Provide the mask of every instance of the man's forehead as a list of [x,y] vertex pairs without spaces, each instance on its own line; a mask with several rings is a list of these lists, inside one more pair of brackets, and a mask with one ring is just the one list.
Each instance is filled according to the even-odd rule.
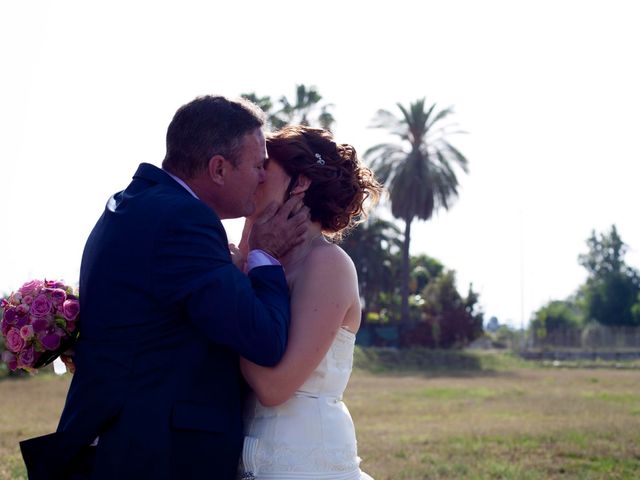
[[244,139],[250,139],[257,143],[262,147],[266,149],[266,145],[265,136],[262,130],[263,129],[258,128],[254,130],[249,132],[248,132]]
[[259,134],[258,138],[260,142],[260,148],[262,153],[262,157],[266,159],[266,142],[264,134],[262,130],[258,129]]
[[266,158],[266,144],[264,135],[261,129],[255,129],[245,134],[243,141],[242,148],[244,152],[243,156],[250,161],[258,161],[263,162]]

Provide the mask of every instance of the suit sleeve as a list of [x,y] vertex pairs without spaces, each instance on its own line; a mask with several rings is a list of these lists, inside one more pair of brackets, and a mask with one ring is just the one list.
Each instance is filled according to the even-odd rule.
[[261,365],[270,366],[277,364],[285,351],[290,318],[289,295],[284,273],[281,267],[274,266],[254,268],[248,278],[232,264],[228,248],[226,235],[221,223],[209,212],[191,208],[187,211],[174,213],[175,218],[157,238],[155,243],[152,268],[154,293],[166,308],[173,308],[179,304],[189,319],[212,342],[230,347],[246,358]]

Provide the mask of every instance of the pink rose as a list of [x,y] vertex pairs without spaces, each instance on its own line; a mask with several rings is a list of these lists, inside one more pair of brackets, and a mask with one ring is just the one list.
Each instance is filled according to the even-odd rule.
[[18,363],[22,365],[20,366],[33,367],[35,359],[35,352],[33,347],[28,347],[18,356]]
[[30,305],[33,301],[33,296],[28,294],[23,296],[22,301],[25,305]]
[[34,330],[32,325],[25,325],[20,328],[19,332],[22,339],[26,341],[30,339],[34,336]]
[[67,299],[67,295],[65,290],[57,288],[58,289],[52,289],[48,291],[54,306],[62,305],[65,300]]
[[30,312],[32,316],[41,317],[47,315],[52,312],[52,303],[48,296],[44,294],[40,294],[35,297],[32,303]]
[[2,354],[2,360],[8,365],[9,369],[13,371],[16,370],[17,366],[17,360],[16,356],[12,353],[8,351],[4,351]]
[[47,350],[51,351],[55,350],[60,346],[61,338],[60,336],[54,333],[55,334],[49,334],[44,336],[41,340],[43,347]]
[[43,282],[39,280],[31,280],[23,285],[19,290],[19,293],[23,295],[35,295],[43,285]]
[[79,305],[79,301],[71,299],[64,301],[63,306],[63,314],[66,320],[75,321],[78,315],[80,307]]
[[16,307],[16,313],[20,316],[26,315],[29,311],[29,306],[24,304],[21,304]]
[[6,345],[9,350],[13,352],[19,352],[25,346],[25,342],[20,335],[19,330],[15,328],[11,328],[7,334],[6,339]]

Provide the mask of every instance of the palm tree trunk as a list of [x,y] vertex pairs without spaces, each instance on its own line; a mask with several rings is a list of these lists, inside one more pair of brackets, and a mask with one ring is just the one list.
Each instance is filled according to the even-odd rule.
[[409,299],[409,262],[410,258],[409,254],[410,238],[411,226],[412,218],[408,219],[405,219],[405,227],[403,247],[402,268],[401,300],[401,320],[402,324],[406,325],[410,322]]

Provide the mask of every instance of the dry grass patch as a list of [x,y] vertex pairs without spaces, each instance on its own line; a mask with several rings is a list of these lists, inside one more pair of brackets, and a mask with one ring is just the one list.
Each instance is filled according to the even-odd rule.
[[59,377],[52,374],[40,374],[31,378],[7,378],[0,380],[0,479],[27,479],[18,445],[19,441],[28,438],[55,431],[64,402],[70,381],[70,375]]
[[640,416],[636,412],[640,405],[640,373],[636,371],[598,370],[520,369],[513,372],[473,377],[382,376],[358,372],[353,379],[346,398],[358,430],[360,455],[364,460],[362,466],[377,479],[494,479],[634,479],[640,477]]

